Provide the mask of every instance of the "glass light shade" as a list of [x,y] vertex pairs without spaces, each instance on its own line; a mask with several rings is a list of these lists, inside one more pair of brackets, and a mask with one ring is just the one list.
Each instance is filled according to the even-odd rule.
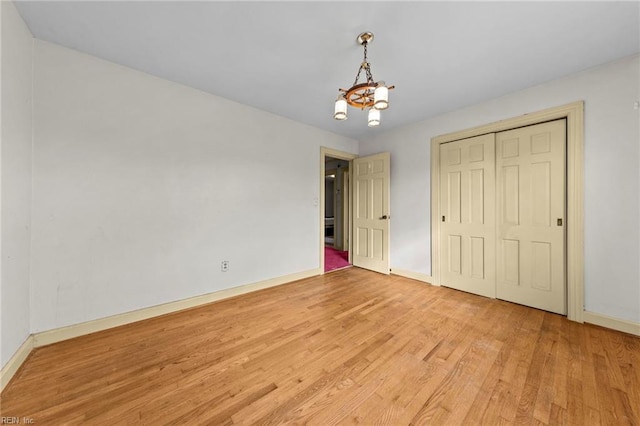
[[380,123],[380,115],[381,115],[379,110],[374,108],[369,109],[368,118],[368,125],[369,127],[378,126]]
[[378,110],[382,110],[387,109],[389,105],[388,100],[388,96],[389,90],[384,84],[384,82],[379,82],[374,92],[374,108]]
[[347,103],[345,98],[341,96],[335,101],[334,114],[334,119],[339,120],[346,120],[347,118]]

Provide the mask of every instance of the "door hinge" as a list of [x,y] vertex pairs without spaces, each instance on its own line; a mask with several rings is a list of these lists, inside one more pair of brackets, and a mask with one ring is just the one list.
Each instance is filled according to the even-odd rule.
[[442,222],[445,222],[445,217],[443,214],[442,218]]

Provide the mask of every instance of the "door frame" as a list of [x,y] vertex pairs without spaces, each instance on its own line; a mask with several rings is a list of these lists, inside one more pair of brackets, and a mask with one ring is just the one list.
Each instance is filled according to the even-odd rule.
[[[348,250],[351,239],[351,235],[349,233],[351,216],[350,212],[351,192],[351,161],[349,170],[342,170],[343,176],[343,185],[341,189],[341,193],[343,206],[347,206],[347,213],[343,214],[342,229],[343,229],[341,246],[344,250],[345,246]],[[349,255],[351,257],[351,252],[349,249]],[[349,256],[349,261],[352,259]]]
[[439,219],[440,201],[440,145],[445,143],[489,133],[493,133],[536,124],[559,119],[567,119],[567,164],[566,197],[567,218],[566,249],[567,319],[582,323],[584,311],[584,186],[583,178],[584,162],[583,146],[584,142],[584,100],[568,104],[459,131],[437,136],[431,139],[431,248],[432,284],[440,286],[440,223]]
[[[327,183],[326,180],[327,176],[333,173],[335,175],[339,169],[328,169],[327,170],[325,166],[325,180],[324,185],[325,189],[324,198],[325,202],[324,204],[325,214],[323,215],[325,218],[325,232],[324,234],[326,239],[326,197],[327,193],[326,188]],[[334,187],[333,207],[334,217],[334,228],[333,232],[334,238],[334,249],[336,245],[335,243],[336,237],[336,230],[335,219],[336,213],[337,201],[335,197],[335,188],[337,181],[334,177],[334,183],[333,181]],[[325,244],[326,247],[326,241]]]
[[[319,176],[320,184],[320,189],[319,212],[320,226],[318,234],[319,236],[319,242],[320,266],[321,274],[325,274],[324,238],[325,220],[325,163],[326,157],[334,158],[349,161],[349,185],[352,186],[352,160],[359,157],[355,154],[320,146],[320,172]],[[348,205],[348,229],[343,231],[349,235],[348,254],[349,252],[349,263],[352,263],[352,240],[351,236],[352,228],[352,206],[351,187]]]

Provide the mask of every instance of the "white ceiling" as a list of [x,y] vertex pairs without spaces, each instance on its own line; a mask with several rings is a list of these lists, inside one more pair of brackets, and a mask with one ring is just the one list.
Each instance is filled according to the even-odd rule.
[[[35,37],[63,45],[98,57],[324,129],[359,139],[386,130],[480,102],[640,52],[640,2],[222,2],[150,1],[96,2],[19,1],[16,5]],[[374,32],[375,38],[368,51],[374,78],[397,86],[390,94],[390,109],[383,111],[381,128],[371,129],[366,126],[366,112],[351,109],[349,121],[337,122],[331,118],[338,88],[351,86],[362,57],[362,48],[354,42],[357,35],[366,30]]]

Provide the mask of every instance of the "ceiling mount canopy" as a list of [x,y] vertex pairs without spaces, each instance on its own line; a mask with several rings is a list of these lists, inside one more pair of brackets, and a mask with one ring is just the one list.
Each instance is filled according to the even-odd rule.
[[[347,120],[347,105],[363,110],[369,108],[368,121],[368,125],[372,127],[380,124],[380,111],[389,107],[388,94],[389,90],[394,89],[394,86],[387,86],[384,81],[380,81],[376,82],[373,78],[370,64],[367,57],[367,46],[373,41],[374,35],[370,32],[363,32],[357,36],[357,43],[363,46],[364,56],[363,60],[359,68],[354,82],[351,88],[347,89],[340,88],[338,97],[335,102],[334,117],[337,120]],[[362,84],[358,82],[363,71],[364,71],[366,79]]]

